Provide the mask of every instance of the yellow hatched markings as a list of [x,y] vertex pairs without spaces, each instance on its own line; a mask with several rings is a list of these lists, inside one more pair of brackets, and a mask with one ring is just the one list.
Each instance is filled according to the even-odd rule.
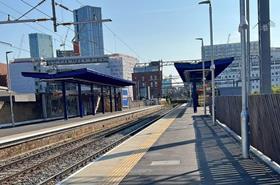
[[121,164],[117,165],[115,169],[113,169],[111,173],[108,173],[108,177],[104,183],[105,184],[112,185],[112,184],[116,185],[120,183],[124,178],[131,170],[140,160],[149,149],[159,138],[166,129],[172,124],[175,119],[175,118],[164,118],[161,120],[159,120],[157,124],[151,126],[149,130],[151,134],[147,135],[145,135],[145,139],[143,139],[142,144],[138,145],[135,151],[135,153],[132,152],[132,154],[128,156],[121,161]]

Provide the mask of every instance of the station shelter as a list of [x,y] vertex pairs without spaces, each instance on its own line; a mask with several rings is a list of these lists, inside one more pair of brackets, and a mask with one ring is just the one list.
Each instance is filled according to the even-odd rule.
[[[53,73],[33,72],[22,72],[23,77],[29,77],[37,79],[41,82],[46,82],[48,89],[45,91],[52,91],[53,95],[56,93],[61,95],[58,102],[54,105],[48,106],[52,109],[58,109],[54,111],[62,111],[63,113],[64,119],[68,119],[74,113],[70,108],[71,102],[71,95],[72,97],[76,88],[77,90],[77,102],[78,100],[77,108],[79,116],[82,117],[89,112],[93,115],[95,115],[98,108],[102,110],[100,111],[104,114],[107,106],[110,112],[116,111],[120,111],[122,107],[122,94],[121,96],[122,90],[120,90],[124,87],[135,85],[135,83],[131,81],[115,77],[105,74],[86,68],[80,69]],[[109,106],[105,103],[107,99]]]
[[[181,63],[174,63],[175,67],[177,70],[183,82],[192,84],[192,88],[191,92],[193,97],[197,97],[197,83],[202,83],[203,81],[203,62],[193,63],[179,62]],[[234,61],[234,57],[232,57],[228,58],[218,59],[214,60],[215,68],[215,78],[220,74]],[[208,81],[212,80],[211,75],[210,67],[211,65],[211,61],[204,61],[205,80]]]

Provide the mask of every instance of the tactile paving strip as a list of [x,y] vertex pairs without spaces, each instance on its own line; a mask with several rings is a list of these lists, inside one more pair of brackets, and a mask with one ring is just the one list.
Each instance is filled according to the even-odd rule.
[[169,114],[156,122],[133,137],[128,140],[105,155],[97,161],[93,163],[71,177],[62,184],[81,183],[85,184],[85,182],[89,184],[119,184],[124,178],[139,161],[145,154],[153,145],[165,131],[175,120],[180,111],[176,111]]

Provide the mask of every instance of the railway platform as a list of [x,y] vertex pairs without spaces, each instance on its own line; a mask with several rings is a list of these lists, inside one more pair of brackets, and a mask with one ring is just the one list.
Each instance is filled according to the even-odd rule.
[[166,184],[170,185],[183,184],[203,184],[207,185],[218,184],[270,184],[280,184],[280,180],[279,175],[254,156],[250,159],[243,159],[242,157],[240,144],[227,133],[224,129],[217,125],[213,125],[209,116],[203,116],[202,109],[199,109],[197,114],[192,114],[192,109],[188,109],[184,104],[176,110],[172,112],[110,151],[95,161],[89,164],[58,184],[64,185],[109,184],[127,184],[131,185],[142,184]]
[[144,111],[155,108],[157,106],[151,106],[147,107],[141,107],[133,108],[122,111],[114,112],[110,112],[103,114],[98,114],[94,116],[90,115],[91,116],[85,116],[82,118],[78,117],[74,118],[71,118],[67,120],[61,119],[62,120],[49,121],[40,123],[18,126],[19,127],[4,128],[0,129],[0,146],[19,141],[34,137],[43,135],[54,132],[57,132],[73,128],[82,126],[84,125],[111,119],[114,118],[139,112]]

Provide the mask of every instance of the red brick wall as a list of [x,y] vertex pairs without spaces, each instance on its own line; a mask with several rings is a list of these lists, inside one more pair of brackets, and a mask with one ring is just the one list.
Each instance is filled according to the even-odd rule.
[[0,86],[7,86],[7,77],[6,79],[7,75],[7,69],[6,64],[4,64],[0,63]]
[[0,63],[0,75],[6,75],[7,73],[7,69],[6,64],[4,64]]
[[[132,79],[136,84],[133,88],[134,100],[138,99],[138,84],[139,86],[139,87],[143,87],[143,82],[146,87],[149,86],[150,86],[151,97],[158,98],[160,98],[162,94],[162,73],[161,71],[157,71],[155,72],[149,72],[133,73],[132,75]],[[157,84],[156,86],[155,84],[156,82]],[[152,80],[151,78],[152,75]],[[144,81],[143,79],[144,76]],[[156,75],[156,79],[155,77]],[[151,84],[152,82],[153,84]]]

